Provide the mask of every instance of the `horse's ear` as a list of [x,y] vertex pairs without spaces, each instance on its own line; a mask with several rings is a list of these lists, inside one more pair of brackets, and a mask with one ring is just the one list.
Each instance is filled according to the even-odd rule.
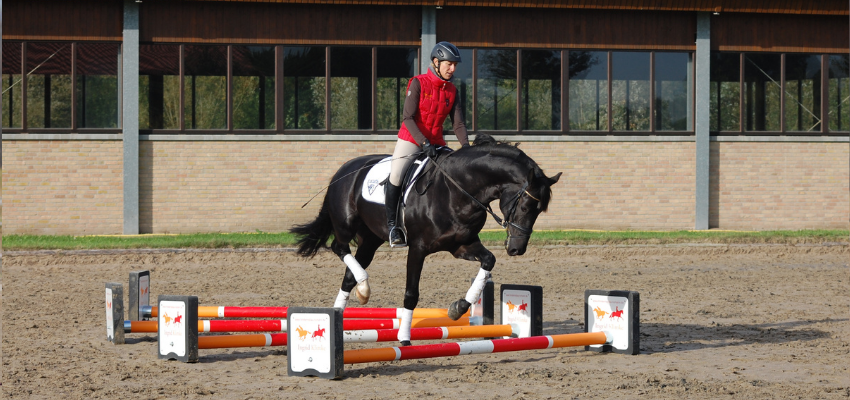
[[548,178],[550,181],[549,186],[551,186],[558,182],[558,181],[562,174],[562,172],[558,172],[554,177]]

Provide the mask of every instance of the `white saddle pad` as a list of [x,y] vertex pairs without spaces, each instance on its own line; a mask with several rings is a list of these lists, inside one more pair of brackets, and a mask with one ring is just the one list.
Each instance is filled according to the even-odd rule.
[[[386,157],[373,166],[368,172],[363,185],[361,195],[367,201],[379,204],[385,204],[385,193],[384,184],[388,179],[391,168],[391,157]],[[429,160],[427,158],[424,160],[416,160],[410,168],[416,168],[413,176],[413,180],[419,175]],[[412,186],[412,185],[405,190],[404,197],[405,202]]]

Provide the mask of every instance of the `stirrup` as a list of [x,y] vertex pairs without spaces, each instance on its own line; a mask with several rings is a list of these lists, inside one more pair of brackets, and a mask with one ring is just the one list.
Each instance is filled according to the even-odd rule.
[[[406,247],[407,245],[404,235],[403,231],[398,227],[394,227],[390,229],[389,238],[390,248],[399,248]],[[397,234],[396,240],[393,240],[393,233]]]

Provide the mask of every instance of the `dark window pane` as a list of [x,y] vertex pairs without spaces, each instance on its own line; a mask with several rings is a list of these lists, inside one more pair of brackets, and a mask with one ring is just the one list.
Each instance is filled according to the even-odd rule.
[[745,131],[780,131],[781,67],[781,58],[779,54],[744,54],[744,103]]
[[807,55],[787,54],[785,62],[786,66],[785,77],[785,122],[787,131],[802,131],[809,132],[821,130],[821,55]]
[[522,78],[523,82],[522,91],[522,125],[524,130],[559,130],[561,125],[561,100],[561,51],[530,50],[522,52]]
[[399,130],[401,123],[403,106],[408,82],[416,73],[418,63],[417,48],[377,48],[377,129]]
[[325,85],[325,47],[286,47],[284,58],[284,89],[285,129],[325,129]]
[[569,54],[569,96],[570,130],[607,130],[608,120],[608,52],[572,51]]
[[371,48],[361,47],[331,47],[331,129],[371,129],[371,115],[372,63]]
[[655,122],[656,130],[674,130],[683,131],[691,129],[689,109],[691,102],[690,90],[691,85],[689,72],[691,67],[689,53],[671,53],[655,52],[655,59]]
[[234,129],[275,129],[275,56],[274,47],[258,46],[232,46],[233,80],[233,109]]
[[27,51],[26,70],[28,74],[27,83],[27,125],[32,128],[71,128],[71,101],[72,97],[71,88],[71,43],[34,42],[27,44]]
[[[474,84],[472,77],[472,71],[473,65],[472,61],[473,49],[459,49],[462,62],[458,63],[451,81],[457,90],[457,106],[462,107],[464,118],[464,122],[468,130],[472,130],[472,108],[473,106],[472,99]],[[452,114],[444,121],[443,129],[452,132]]]
[[516,78],[517,59],[515,50],[479,50],[477,60],[478,84],[477,94],[478,130],[517,130],[517,110],[516,105],[517,85]]
[[842,55],[829,55],[829,99],[828,108],[829,114],[829,125],[831,131],[850,131],[850,56],[846,54]]
[[186,45],[184,49],[184,102],[185,129],[227,129],[226,113],[227,107],[226,96],[227,50],[226,46]]
[[710,131],[740,131],[740,53],[724,53],[712,52],[711,56],[710,77]]
[[628,131],[641,130],[649,130],[649,104],[650,52],[612,52],[612,126],[614,130]]
[[179,45],[141,45],[139,55],[140,60],[139,73],[139,129],[179,129],[179,92],[180,88],[179,79]]
[[2,88],[2,127],[7,128],[22,128],[22,76],[21,71],[22,43],[18,42],[11,42],[5,41],[2,47]]
[[76,66],[77,92],[76,101],[77,123],[78,127],[99,128],[116,128],[118,124],[118,55],[119,45],[115,43],[81,43],[76,45],[77,53]]

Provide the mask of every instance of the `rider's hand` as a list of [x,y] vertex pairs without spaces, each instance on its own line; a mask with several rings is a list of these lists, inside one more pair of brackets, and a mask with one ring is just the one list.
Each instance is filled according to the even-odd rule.
[[426,140],[421,147],[421,149],[429,158],[434,159],[436,158],[437,154],[435,147],[428,141]]

